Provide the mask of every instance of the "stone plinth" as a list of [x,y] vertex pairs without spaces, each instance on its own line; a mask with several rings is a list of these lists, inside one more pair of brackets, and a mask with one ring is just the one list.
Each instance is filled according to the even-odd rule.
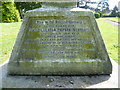
[[108,55],[99,30],[93,14],[91,11],[87,11],[79,8],[75,8],[71,9],[72,8],[51,7],[47,8],[48,7],[32,10],[27,12],[24,19],[14,47],[11,56],[8,66],[8,72],[9,74],[26,75],[84,75],[105,74],[111,74],[112,70],[112,66]]

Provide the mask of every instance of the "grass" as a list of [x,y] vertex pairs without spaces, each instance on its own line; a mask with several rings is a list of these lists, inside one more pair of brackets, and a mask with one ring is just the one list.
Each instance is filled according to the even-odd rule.
[[[0,64],[1,64],[6,60],[8,59],[12,50],[12,48],[14,44],[17,34],[21,24],[21,22],[17,22],[15,23],[0,23],[0,28],[2,25],[2,29],[0,29],[1,30],[0,33],[1,33],[0,36],[0,48],[2,48],[0,56],[1,57],[0,60]],[[113,58],[117,63],[118,61],[118,29],[111,25],[99,19],[97,19],[97,22],[99,26],[102,36],[106,45],[106,47],[110,57]]]
[[98,18],[97,22],[101,33],[105,44],[108,52],[109,56],[118,63],[118,29],[115,27],[107,23],[106,22],[99,19]]
[[0,27],[2,27],[1,31],[0,32],[0,47],[2,50],[0,51],[2,51],[0,55],[0,64],[1,64],[6,60],[8,59],[12,50],[16,37],[21,24],[21,22],[17,22],[15,23],[0,23]]
[[116,22],[120,22],[120,18],[116,17],[105,17],[102,19],[106,19]]

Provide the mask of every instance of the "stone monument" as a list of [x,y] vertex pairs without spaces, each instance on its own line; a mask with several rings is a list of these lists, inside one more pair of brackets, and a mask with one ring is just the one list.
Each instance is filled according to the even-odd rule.
[[84,75],[105,74],[111,74],[112,72],[112,66],[108,55],[103,41],[99,30],[93,14],[91,11],[86,10],[78,8],[76,8],[76,1],[74,0],[64,0],[63,2],[58,0],[54,0],[54,2],[43,2],[43,7],[38,9],[28,11],[25,16],[20,30],[15,43],[8,65],[8,74],[17,75]]

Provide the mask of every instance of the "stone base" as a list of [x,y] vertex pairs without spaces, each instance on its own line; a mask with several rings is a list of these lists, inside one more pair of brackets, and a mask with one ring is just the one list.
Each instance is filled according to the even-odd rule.
[[118,88],[118,67],[117,63],[116,63],[112,60],[111,59],[113,66],[113,70],[111,75],[101,75],[85,76],[12,76],[7,74],[7,64],[4,64],[1,68],[0,66],[0,70],[2,70],[2,76],[1,75],[0,77],[2,77],[2,84],[2,88],[47,88],[45,89],[50,88]]
[[[13,49],[11,55],[10,60],[8,66],[8,73],[14,75],[90,75],[111,74],[112,72],[112,66],[108,55],[102,38],[93,14],[91,11],[82,10],[78,8],[61,9],[54,7],[48,7],[44,8],[45,7],[37,9],[30,11],[28,11],[25,16],[20,30],[18,35]],[[61,6],[63,5],[59,3],[60,7]],[[55,2],[51,4],[55,5]]]
[[98,74],[96,75],[103,74],[110,74],[112,73],[112,69],[111,64],[109,61],[101,60],[89,60],[79,61],[81,60],[75,61],[55,60],[47,60],[49,61],[45,60],[47,61],[43,61],[39,62],[41,61],[35,62],[36,61],[30,62],[13,62],[12,60],[8,66],[8,73],[12,75],[94,75]]

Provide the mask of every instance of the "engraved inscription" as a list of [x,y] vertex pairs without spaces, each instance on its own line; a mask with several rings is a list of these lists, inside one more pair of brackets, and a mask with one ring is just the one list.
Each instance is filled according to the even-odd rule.
[[21,50],[20,51],[19,57],[24,57],[23,59],[39,60],[43,60],[45,59],[49,60],[62,59],[73,59],[71,60],[78,59],[84,59],[89,58],[93,59],[96,58],[98,52],[96,46],[95,41],[92,34],[91,33],[91,28],[88,23],[89,19],[88,21],[89,18],[86,17],[86,18],[78,20],[76,19],[59,19],[61,20],[55,19],[47,20],[43,20],[40,18],[31,18],[31,23],[27,29],[27,35],[25,36],[25,40],[23,41],[23,45]]

